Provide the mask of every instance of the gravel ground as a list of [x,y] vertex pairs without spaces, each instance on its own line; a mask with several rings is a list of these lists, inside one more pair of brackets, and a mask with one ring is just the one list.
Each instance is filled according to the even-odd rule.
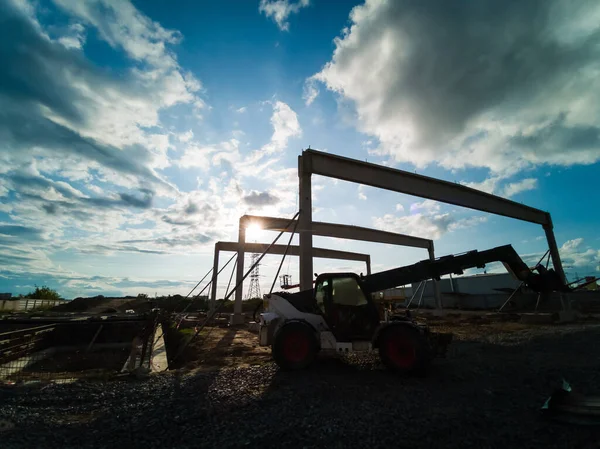
[[488,335],[457,341],[447,359],[438,361],[426,379],[398,378],[383,370],[375,357],[325,358],[309,371],[293,373],[280,372],[273,364],[212,372],[159,374],[144,381],[83,382],[42,387],[0,388],[0,418],[14,424],[14,428],[0,432],[0,448],[231,448],[244,446],[270,448],[326,447],[331,448],[367,447],[372,448],[575,448],[594,437],[594,429],[548,422],[539,415],[539,408],[564,376],[576,389],[587,394],[600,394],[600,325],[542,328],[501,335]]

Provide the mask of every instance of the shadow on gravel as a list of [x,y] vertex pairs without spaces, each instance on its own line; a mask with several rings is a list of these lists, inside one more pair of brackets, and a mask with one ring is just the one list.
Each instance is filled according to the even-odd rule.
[[217,342],[216,347],[229,347],[232,343],[235,338],[237,333],[237,329],[235,328],[229,328],[222,338]]
[[382,369],[376,357],[320,358],[313,368],[302,372],[282,372],[272,364],[254,367],[191,374],[171,373],[152,377],[146,381],[58,385],[22,393],[0,394],[0,418],[16,423],[16,428],[0,434],[2,448],[40,447],[83,448],[226,448],[249,447],[274,448],[320,447],[335,448],[361,447],[378,448],[576,448],[581,442],[595,438],[592,429],[551,423],[541,418],[539,409],[563,377],[584,394],[600,394],[600,359],[599,330],[513,335],[505,339],[458,341],[451,357],[436,362],[427,378],[400,378]]

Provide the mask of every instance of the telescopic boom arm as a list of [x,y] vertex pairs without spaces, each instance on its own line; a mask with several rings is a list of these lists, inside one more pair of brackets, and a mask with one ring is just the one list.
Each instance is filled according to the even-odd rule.
[[464,270],[471,268],[483,268],[487,263],[496,262],[502,262],[508,271],[530,288],[536,292],[570,291],[570,288],[563,283],[553,269],[547,270],[541,264],[534,268],[535,272],[526,265],[510,244],[482,251],[470,251],[464,254],[446,256],[433,260],[424,260],[417,263],[369,275],[362,277],[363,286],[367,293],[372,293],[428,279],[435,279],[439,280],[441,276],[449,274],[463,274]]

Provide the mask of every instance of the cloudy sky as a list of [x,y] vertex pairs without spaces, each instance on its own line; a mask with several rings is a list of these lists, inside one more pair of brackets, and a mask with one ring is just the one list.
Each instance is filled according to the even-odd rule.
[[[97,295],[184,293],[210,269],[215,241],[237,239],[237,219],[245,213],[291,217],[297,209],[297,156],[308,147],[461,183],[551,212],[568,277],[600,274],[600,253],[598,180],[600,173],[600,6],[596,0],[520,0],[464,2],[441,0],[236,0],[185,2],[110,0],[0,0],[0,268],[0,291],[25,294],[36,284],[48,284],[67,298]],[[547,250],[541,227],[447,205],[314,176],[314,220],[360,225],[435,239],[438,255],[511,243],[529,260]],[[425,259],[425,251],[315,237],[318,246],[370,253],[377,270]],[[326,260],[315,263],[315,270],[363,270],[361,263]],[[269,288],[280,257],[268,256],[262,268],[262,289]],[[281,272],[298,279],[296,259],[285,263]],[[269,242],[276,234],[255,231],[253,240]],[[223,276],[219,290],[223,291],[229,276]]]

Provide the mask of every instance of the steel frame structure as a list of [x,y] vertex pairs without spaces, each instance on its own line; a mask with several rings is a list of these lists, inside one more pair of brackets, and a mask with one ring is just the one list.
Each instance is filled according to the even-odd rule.
[[[242,260],[241,265],[242,274],[236,281],[236,286],[243,276],[244,265],[243,260],[245,252],[256,253],[264,253],[267,249],[269,245],[260,243],[245,243],[219,241],[215,245],[213,268],[212,285],[210,303],[210,310],[214,311],[216,302],[216,288],[218,277],[220,252],[238,252],[238,269],[237,273],[239,273],[240,260]],[[365,262],[366,266],[367,274],[371,274],[371,260],[368,254],[318,248],[314,248],[314,257],[323,258],[360,261]],[[282,255],[286,252],[286,245],[276,245],[272,246],[267,254]],[[238,314],[241,314],[241,303],[243,291],[241,287],[236,290],[234,309],[239,302],[239,310]],[[290,245],[287,252],[288,255],[295,256],[299,256],[299,246],[295,245]],[[240,253],[242,254],[240,259]]]
[[[433,240],[363,227],[321,222],[314,222],[309,225],[298,223],[297,231],[301,237],[308,231],[313,235],[396,245],[427,249],[430,259],[435,259],[435,253]],[[236,276],[236,286],[244,276],[244,254],[252,249],[246,241],[246,228],[251,224],[255,224],[263,230],[292,232],[295,221],[290,224],[290,219],[273,217],[245,215],[239,219],[238,248],[238,260]],[[243,290],[239,288],[235,293],[234,313],[232,323],[241,322]],[[312,271],[312,257],[329,257],[321,255],[325,251],[333,251],[312,247],[312,236],[311,238],[310,265]],[[437,281],[434,285],[434,292],[437,304],[441,307],[441,301]],[[290,254],[302,256],[301,246],[291,246]],[[312,272],[311,274],[310,283],[300,289],[312,289]],[[370,255],[367,267],[367,274],[370,274]],[[215,268],[219,264],[215,252]],[[260,252],[265,251],[268,245],[264,244]],[[332,257],[334,258],[345,259],[342,257]]]
[[508,217],[542,225],[547,239],[554,268],[564,283],[565,277],[553,230],[553,226],[550,213],[468,187],[453,183],[404,171],[309,149],[303,151],[298,159],[300,206],[299,226],[301,230],[300,235],[300,288],[304,289],[312,287],[313,270],[312,251],[313,233],[310,226],[312,222],[312,197],[311,176],[314,174],[361,184],[407,194]]

